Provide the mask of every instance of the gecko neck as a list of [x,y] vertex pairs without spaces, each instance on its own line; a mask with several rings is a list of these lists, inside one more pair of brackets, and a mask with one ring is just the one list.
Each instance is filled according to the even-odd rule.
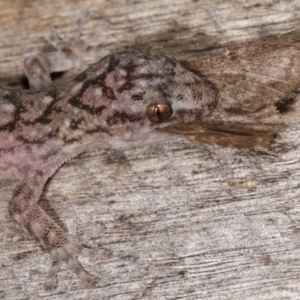
[[18,91],[15,96],[10,88],[3,90],[4,98],[8,98],[10,103],[14,103],[16,109],[15,113],[16,117],[16,121],[14,125],[14,132],[19,140],[21,139],[23,143],[29,145],[35,151],[42,151],[38,149],[48,149],[48,153],[55,153],[65,155],[70,158],[92,147],[105,145],[109,133],[104,123],[100,124],[98,119],[96,124],[94,119],[97,117],[97,109],[94,113],[88,112],[83,109],[72,104],[76,99],[73,92],[74,88],[74,84],[70,84],[63,88],[55,88],[45,91],[38,92],[26,91]]

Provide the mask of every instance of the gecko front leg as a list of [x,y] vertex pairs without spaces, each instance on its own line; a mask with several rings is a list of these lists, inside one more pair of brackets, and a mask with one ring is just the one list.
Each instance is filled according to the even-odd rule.
[[[12,217],[22,226],[24,230],[33,235],[39,241],[42,246],[50,252],[52,259],[52,265],[47,280],[44,285],[45,289],[54,289],[57,285],[57,274],[60,267],[64,263],[83,281],[88,288],[94,286],[97,282],[99,278],[92,276],[86,272],[78,262],[77,257],[82,250],[82,248],[75,239],[62,230],[60,226],[52,219],[44,211],[38,204],[39,198],[47,179],[42,170],[37,170],[28,172],[25,180],[22,181],[15,190],[12,198],[9,203],[9,210]],[[106,252],[107,258],[110,256],[110,252]]]
[[24,68],[31,90],[39,91],[47,89],[52,85],[52,81],[50,75],[52,73],[65,71],[72,68],[73,64],[70,58],[62,51],[55,51],[57,52],[42,53],[37,55],[33,55],[25,58],[24,63]]

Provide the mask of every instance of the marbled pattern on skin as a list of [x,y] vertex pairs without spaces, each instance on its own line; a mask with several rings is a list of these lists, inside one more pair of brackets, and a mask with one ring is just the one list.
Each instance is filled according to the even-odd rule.
[[[122,149],[147,143],[156,143],[165,139],[170,135],[154,130],[172,124],[194,121],[206,115],[217,105],[218,95],[214,87],[204,79],[185,69],[173,59],[165,55],[148,55],[132,52],[123,52],[103,58],[63,87],[49,89],[41,91],[18,91],[5,87],[0,88],[0,178],[15,177],[21,180],[9,204],[9,210],[14,219],[28,232],[32,234],[51,254],[54,262],[46,288],[55,288],[57,266],[64,262],[89,286],[95,284],[95,278],[86,273],[78,263],[76,257],[81,248],[37,205],[47,179],[65,162],[86,150],[97,147]],[[146,114],[147,107],[156,104],[166,104],[173,108],[171,116],[163,122],[151,122]],[[38,69],[38,61],[32,61],[34,68]]]
[[[42,75],[58,69],[65,58],[62,51],[55,55],[45,55],[26,61],[26,71],[31,85],[35,91],[20,91],[5,87],[0,87],[0,178],[16,178],[20,181],[9,203],[9,210],[12,216],[23,229],[33,235],[51,255],[53,262],[45,287],[50,290],[57,286],[56,275],[62,263],[66,263],[68,267],[80,277],[88,288],[97,283],[97,278],[87,273],[78,262],[77,257],[82,250],[81,245],[64,231],[58,224],[39,207],[38,202],[46,182],[61,165],[84,151],[95,148],[115,148],[122,149],[161,142],[173,135],[169,132],[181,133],[194,140],[220,145],[252,148],[258,146],[268,147],[273,140],[273,133],[277,132],[283,123],[278,110],[278,104],[291,97],[293,92],[299,87],[300,75],[300,61],[299,48],[291,45],[264,45],[235,48],[217,56],[181,63],[164,54],[147,55],[135,52],[122,52],[107,56],[90,67],[70,82],[60,87],[44,88],[49,85],[49,75]],[[107,259],[113,254],[107,250],[102,252],[102,256]]]

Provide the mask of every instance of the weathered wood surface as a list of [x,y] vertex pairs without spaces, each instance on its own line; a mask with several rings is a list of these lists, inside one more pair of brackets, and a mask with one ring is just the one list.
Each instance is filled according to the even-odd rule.
[[[272,148],[272,153],[226,149],[177,141],[150,148],[145,146],[137,149],[106,152],[100,150],[84,154],[63,166],[52,178],[42,196],[41,205],[71,233],[88,237],[89,245],[106,247],[114,251],[114,258],[108,262],[81,260],[88,270],[102,279],[95,289],[85,290],[79,280],[70,272],[63,270],[59,272],[59,285],[57,291],[45,292],[42,287],[50,261],[47,253],[18,227],[7,212],[7,203],[16,182],[6,181],[0,182],[0,298],[8,299],[145,299],[300,299],[300,189],[300,128],[296,115],[292,126],[280,134]],[[92,44],[85,56],[87,62],[91,62],[112,51],[131,49],[147,51],[164,51],[180,58],[206,54],[228,45],[267,40],[300,27],[299,1],[214,0],[110,1],[0,1],[0,82],[18,84],[23,77],[22,64],[24,55],[43,51],[48,45],[41,37],[44,30],[55,25],[64,40],[71,36],[78,9],[90,11],[90,21],[85,25],[83,38],[89,36],[103,20],[107,22],[104,31]],[[100,234],[103,225],[106,229],[104,234]]]

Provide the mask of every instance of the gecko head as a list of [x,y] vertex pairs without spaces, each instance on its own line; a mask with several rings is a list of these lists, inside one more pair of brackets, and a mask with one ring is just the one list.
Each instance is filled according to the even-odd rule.
[[113,93],[117,94],[116,101],[112,101],[110,107],[110,113],[106,116],[106,121],[110,131],[113,131],[113,136],[117,136],[119,140],[134,143],[145,143],[165,139],[166,135],[162,131],[174,132],[173,127],[177,127],[189,123],[201,120],[212,111],[217,104],[218,100],[218,94],[213,85],[204,78],[187,70],[179,63],[174,59],[164,54],[148,55],[124,52],[116,55],[113,61],[118,62],[118,67],[115,72],[111,77],[116,86]]
[[[99,109],[98,120],[111,136],[107,141],[115,147],[120,147],[137,144],[154,142],[165,139],[166,133],[161,131],[172,131],[172,127],[201,120],[213,110],[218,101],[218,94],[214,86],[203,77],[186,69],[174,59],[164,54],[146,55],[135,52],[121,52],[106,57],[86,71],[85,77],[94,83],[89,90],[87,83],[85,93],[89,97],[81,99],[90,107],[98,105]],[[101,95],[101,105],[98,104]]]

